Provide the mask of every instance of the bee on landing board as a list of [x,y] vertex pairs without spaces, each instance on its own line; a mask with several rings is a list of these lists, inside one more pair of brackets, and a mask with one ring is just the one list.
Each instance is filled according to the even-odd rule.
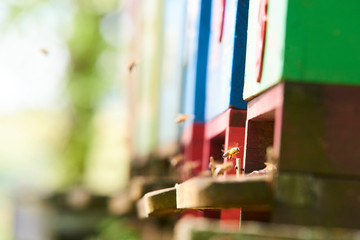
[[267,160],[264,163],[266,167],[262,169],[258,170],[255,170],[248,174],[247,176],[251,176],[266,175],[272,175],[274,176],[277,172],[277,158],[274,156],[273,149],[272,147],[268,147],[266,150],[266,156]]
[[209,166],[211,170],[212,176],[217,176],[223,174],[228,171],[232,169],[233,167],[233,162],[228,162],[220,164],[216,164],[214,158],[212,157],[210,157],[210,161]]
[[232,148],[225,152],[222,157],[224,158],[228,158],[230,161],[234,155],[240,152],[240,148],[239,147],[235,147],[233,148]]
[[221,164],[217,166],[216,166],[214,175],[217,176],[223,174],[228,171],[232,169],[233,169],[233,162],[229,161],[231,162],[228,162]]

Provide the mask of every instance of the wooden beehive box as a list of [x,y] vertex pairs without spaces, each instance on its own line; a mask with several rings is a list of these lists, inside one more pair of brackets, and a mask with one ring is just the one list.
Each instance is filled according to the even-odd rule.
[[186,120],[182,128],[181,137],[181,146],[185,162],[192,162],[196,169],[190,170],[190,173],[181,173],[183,180],[199,172],[201,165],[203,142],[205,114],[205,98],[206,70],[208,54],[210,19],[211,2],[204,0],[187,1],[187,22],[186,37],[184,49],[184,80],[182,88],[182,112],[191,116],[190,119]]
[[246,103],[242,98],[244,82],[245,60],[247,33],[248,7],[248,0],[230,0],[226,1],[220,0],[212,1],[211,27],[210,36],[209,54],[207,70],[206,91],[206,121],[211,120],[223,113],[230,107],[234,107],[240,109],[246,109]]
[[297,0],[251,0],[249,8],[248,37],[246,59],[246,72],[244,92],[244,99],[250,99],[281,81],[312,83],[360,85],[360,69],[356,66],[360,60],[360,47],[357,46],[360,41],[360,32],[357,26],[360,2],[355,0],[345,3],[335,0],[321,0],[317,1]]

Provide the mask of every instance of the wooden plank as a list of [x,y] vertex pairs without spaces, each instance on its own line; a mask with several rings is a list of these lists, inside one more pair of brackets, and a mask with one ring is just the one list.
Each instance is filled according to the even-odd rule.
[[360,201],[360,180],[342,179],[319,177],[309,174],[305,174],[281,173],[275,182],[275,186],[274,190],[275,198],[274,208],[272,220],[273,222],[316,226],[335,227],[360,228]]
[[176,191],[175,187],[171,187],[173,188],[168,188],[154,191],[147,193],[141,199],[137,201],[137,210],[139,218],[146,218],[152,216],[162,215],[177,212],[176,205]]
[[271,208],[272,200],[272,187],[271,178],[267,176],[247,177],[243,176],[241,177],[211,178],[199,177],[193,178],[181,184],[176,185],[177,193],[177,207],[181,209],[205,209],[240,208],[258,210],[267,209]]

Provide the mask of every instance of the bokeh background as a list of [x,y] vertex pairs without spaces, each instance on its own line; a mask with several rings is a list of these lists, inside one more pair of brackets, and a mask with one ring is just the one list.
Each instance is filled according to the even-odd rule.
[[[0,240],[102,240],[135,239],[152,240],[191,239],[238,239],[248,235],[252,239],[266,239],[270,236],[281,239],[331,239],[359,239],[358,228],[347,231],[339,227],[359,227],[360,200],[357,145],[360,140],[359,125],[359,48],[360,34],[356,31],[357,1],[262,0],[0,0]],[[258,203],[257,193],[267,199]],[[151,203],[158,203],[158,209],[151,209]],[[227,224],[235,228],[228,231]]]
[[[120,25],[132,25],[131,20],[122,13],[127,1],[111,0],[1,0],[0,5],[0,158],[0,239],[50,239],[50,234],[43,225],[52,218],[43,217],[48,213],[40,203],[57,193],[65,192],[78,188],[99,196],[108,196],[123,189],[129,178],[129,145],[127,93],[124,88],[125,82],[121,75],[128,72],[128,64],[121,56],[125,39],[120,37]],[[27,217],[33,220],[26,221]]]

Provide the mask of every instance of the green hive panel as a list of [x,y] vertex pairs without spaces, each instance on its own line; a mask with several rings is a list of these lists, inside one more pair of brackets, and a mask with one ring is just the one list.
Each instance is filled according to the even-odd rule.
[[259,9],[263,0],[251,0],[249,8],[249,20],[245,77],[244,98],[248,100],[269,88],[282,80],[287,81],[333,84],[360,85],[360,69],[358,65],[360,61],[360,30],[358,26],[359,20],[360,1],[354,0],[349,1],[333,0],[268,0],[266,30],[264,45],[263,62],[260,81],[257,81],[258,73],[256,66],[259,56],[259,35]]

